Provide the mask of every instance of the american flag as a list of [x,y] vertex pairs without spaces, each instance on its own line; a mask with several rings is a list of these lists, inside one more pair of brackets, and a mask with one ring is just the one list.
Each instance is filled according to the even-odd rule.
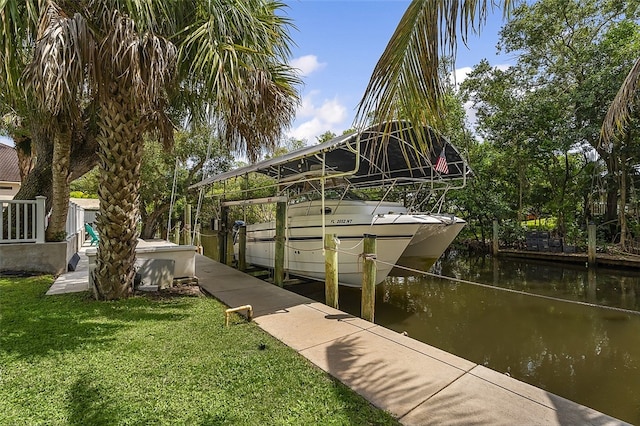
[[449,172],[448,166],[445,154],[445,147],[443,147],[443,148],[440,155],[439,156],[435,166],[435,170],[439,172],[444,174],[448,174]]

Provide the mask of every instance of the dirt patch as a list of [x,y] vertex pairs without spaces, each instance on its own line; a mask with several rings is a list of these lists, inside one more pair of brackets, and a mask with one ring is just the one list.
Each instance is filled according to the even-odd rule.
[[179,284],[168,288],[155,291],[144,291],[136,290],[134,294],[140,297],[145,297],[156,300],[161,300],[185,297],[205,297],[205,295],[197,284]]

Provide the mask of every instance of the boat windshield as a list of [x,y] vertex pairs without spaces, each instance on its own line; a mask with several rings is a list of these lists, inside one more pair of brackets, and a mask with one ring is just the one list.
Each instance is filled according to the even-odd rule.
[[[352,190],[340,191],[336,189],[327,189],[324,194],[325,196],[325,200],[358,200],[365,201],[371,199],[364,192],[356,190]],[[301,194],[291,199],[291,203],[294,204],[310,201],[321,200],[323,195],[318,191]]]

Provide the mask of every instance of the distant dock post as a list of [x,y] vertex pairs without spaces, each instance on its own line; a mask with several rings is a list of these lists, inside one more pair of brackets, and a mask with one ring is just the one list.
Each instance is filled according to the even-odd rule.
[[325,304],[339,310],[338,303],[338,253],[336,247],[336,234],[325,234],[324,242],[325,256]]
[[492,249],[492,255],[497,255],[499,251],[499,229],[498,220],[494,218],[493,223],[493,228]]
[[275,284],[283,288],[284,278],[284,264],[285,242],[285,234],[286,212],[287,203],[281,201],[276,203],[276,224],[275,247],[274,283]]
[[361,302],[361,318],[374,323],[375,299],[375,293],[376,271],[375,261],[376,255],[376,235],[364,234],[363,263],[362,297]]
[[225,260],[225,264],[229,266],[233,266],[234,250],[234,246],[233,231],[231,227],[227,227],[227,231],[225,236],[226,246],[225,252],[226,256]]
[[178,221],[175,226],[174,230],[173,241],[176,245],[180,245],[181,223],[182,222]]
[[192,226],[191,217],[192,207],[190,203],[187,203],[185,207],[185,215],[184,219],[185,227],[184,245],[192,245],[192,229],[191,224]]
[[239,240],[239,250],[238,269],[244,272],[246,269],[246,226],[243,225],[239,227],[239,232],[238,236]]
[[593,223],[588,223],[588,261],[589,265],[596,265],[596,225]]
[[221,208],[221,214],[220,219],[218,223],[218,261],[224,264],[226,260],[226,251],[227,247],[226,238],[226,234],[228,219],[229,208],[223,205]]

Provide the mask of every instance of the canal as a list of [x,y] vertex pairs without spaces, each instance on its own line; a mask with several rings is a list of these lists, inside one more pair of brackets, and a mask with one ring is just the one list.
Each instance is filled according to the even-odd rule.
[[[520,259],[495,259],[489,256],[468,258],[451,252],[432,267],[431,272],[465,281],[453,281],[434,276],[399,271],[376,288],[376,323],[469,360],[631,423],[640,424],[640,273],[605,269],[591,269],[581,266],[524,261]],[[360,289],[340,287],[339,302],[341,310],[360,316]],[[324,303],[324,283],[309,283],[287,288]]]

